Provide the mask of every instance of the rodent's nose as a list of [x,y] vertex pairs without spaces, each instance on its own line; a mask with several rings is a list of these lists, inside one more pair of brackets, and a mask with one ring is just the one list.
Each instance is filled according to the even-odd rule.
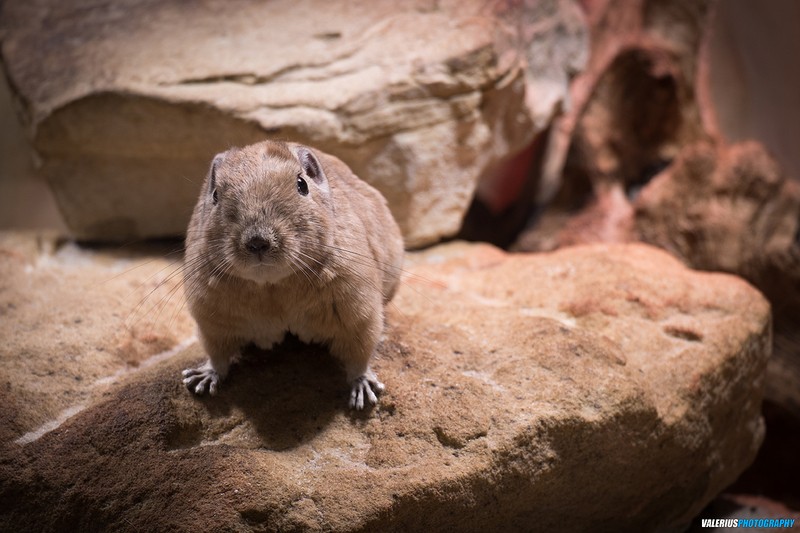
[[253,236],[246,242],[245,246],[248,251],[254,254],[258,254],[259,255],[268,251],[271,246],[271,242],[267,239],[260,236]]

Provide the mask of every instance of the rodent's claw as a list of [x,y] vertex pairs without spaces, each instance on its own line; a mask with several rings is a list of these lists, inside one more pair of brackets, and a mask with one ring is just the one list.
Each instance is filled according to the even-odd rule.
[[198,395],[203,395],[206,391],[212,396],[217,394],[219,381],[219,375],[213,370],[209,368],[186,369],[181,373],[184,377],[183,382],[189,390]]
[[385,386],[374,377],[370,377],[363,375],[354,380],[351,391],[349,406],[357,410],[363,410],[365,403],[365,397],[369,404],[373,406],[377,404],[378,400],[373,388],[379,394],[384,391]]

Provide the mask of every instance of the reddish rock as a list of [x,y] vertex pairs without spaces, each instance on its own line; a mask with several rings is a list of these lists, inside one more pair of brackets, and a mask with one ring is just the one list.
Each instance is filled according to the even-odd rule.
[[591,37],[591,54],[586,68],[572,83],[570,89],[572,107],[554,121],[543,168],[541,200],[546,202],[556,193],[562,180],[570,180],[574,171],[582,173],[594,184],[601,182],[634,183],[650,168],[675,155],[682,144],[700,135],[699,116],[693,93],[697,64],[696,52],[702,40],[709,2],[686,0],[678,2],[663,2],[651,0],[609,0],[585,2]]
[[697,268],[733,272],[758,281],[765,266],[777,262],[793,248],[795,236],[800,230],[800,188],[797,183],[787,180],[781,169],[759,143],[752,142],[726,147],[702,143],[687,147],[676,161],[645,187],[635,200],[636,224],[642,240],[663,247]]
[[637,230],[642,240],[663,247],[697,268],[727,271],[743,276],[759,287],[772,302],[775,315],[775,354],[768,371],[767,396],[800,418],[800,367],[798,331],[800,312],[800,189],[796,181],[788,180],[781,169],[759,143],[751,142],[726,147],[701,144],[687,147],[676,161],[644,188],[635,202]]

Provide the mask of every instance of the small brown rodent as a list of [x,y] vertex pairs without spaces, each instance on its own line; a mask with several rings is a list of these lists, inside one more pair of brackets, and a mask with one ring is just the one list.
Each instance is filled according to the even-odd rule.
[[383,332],[384,308],[397,290],[403,258],[402,235],[381,194],[354,174],[340,159],[300,144],[268,141],[233,150],[215,156],[193,213],[187,233],[184,277],[188,306],[197,323],[201,341],[210,359],[200,368],[185,370],[183,382],[196,394],[216,394],[220,381],[226,377],[231,363],[249,342],[265,350],[280,342],[289,331],[305,342],[326,343],[332,355],[343,363],[351,387],[350,406],[361,410],[366,402],[374,405],[384,387],[368,364]]

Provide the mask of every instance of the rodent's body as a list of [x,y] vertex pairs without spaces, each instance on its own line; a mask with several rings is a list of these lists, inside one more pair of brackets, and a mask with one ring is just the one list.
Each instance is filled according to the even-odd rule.
[[209,355],[208,365],[184,371],[184,381],[195,393],[216,393],[218,382],[225,377],[231,362],[249,342],[268,350],[289,332],[306,342],[320,342],[329,346],[332,354],[342,362],[352,385],[351,406],[361,409],[365,400],[373,404],[383,387],[368,365],[383,330],[384,306],[393,296],[398,284],[403,254],[402,236],[381,194],[354,175],[346,165],[333,156],[299,145],[268,141],[216,156],[194,211],[187,235],[184,277],[189,308],[197,322],[202,343]]

